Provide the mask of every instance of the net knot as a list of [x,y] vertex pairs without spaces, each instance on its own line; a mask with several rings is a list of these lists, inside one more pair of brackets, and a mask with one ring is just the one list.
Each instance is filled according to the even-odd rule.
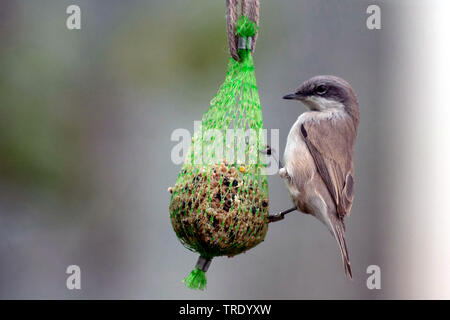
[[236,23],[236,33],[238,36],[245,37],[253,37],[256,33],[258,31],[258,27],[255,22],[251,20],[246,16],[241,16]]

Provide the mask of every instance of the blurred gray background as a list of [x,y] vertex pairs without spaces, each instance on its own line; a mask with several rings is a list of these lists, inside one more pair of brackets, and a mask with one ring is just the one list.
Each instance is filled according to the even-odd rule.
[[[391,120],[388,79],[393,73],[393,59],[404,50],[393,30],[400,30],[398,16],[408,16],[409,5],[405,2],[341,0],[261,1],[261,28],[255,55],[256,73],[266,128],[280,128],[280,146],[283,151],[290,126],[305,108],[299,104],[281,100],[282,95],[297,87],[301,82],[317,74],[331,74],[341,76],[352,84],[360,101],[361,120],[356,148],[356,197],[351,216],[347,221],[347,236],[354,277],[353,282],[345,278],[336,242],[321,223],[309,216],[291,214],[283,221],[270,226],[265,242],[246,253],[232,258],[215,258],[208,273],[208,289],[204,292],[189,291],[181,282],[194,266],[197,256],[183,247],[172,230],[168,214],[169,195],[166,189],[174,184],[180,167],[170,162],[171,132],[179,127],[193,130],[193,120],[200,120],[224,78],[228,57],[225,27],[225,0],[129,1],[9,1],[0,2],[0,298],[118,299],[287,299],[332,298],[355,299],[390,298],[416,296],[401,289],[406,284],[398,279],[406,271],[391,261],[397,254],[392,251],[392,238],[400,252],[408,245],[396,243],[396,228],[402,225],[391,216],[392,193],[388,192],[391,181],[384,179],[391,154],[389,133],[396,129]],[[270,176],[270,210],[274,212],[291,207],[291,201],[279,176]],[[376,31],[366,29],[366,8],[373,3],[381,5],[383,29]],[[82,290],[67,291],[65,269],[70,264],[80,265],[82,274]],[[78,3],[82,13],[82,30],[69,32],[66,27],[66,7]],[[382,290],[368,290],[366,268],[372,264],[380,265],[382,272]]]

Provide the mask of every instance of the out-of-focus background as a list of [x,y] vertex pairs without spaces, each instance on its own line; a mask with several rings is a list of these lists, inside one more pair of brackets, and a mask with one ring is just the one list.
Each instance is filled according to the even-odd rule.
[[[449,298],[450,239],[446,235],[449,207],[439,195],[448,194],[448,151],[448,130],[443,109],[435,109],[438,95],[449,91],[430,74],[447,66],[435,64],[428,51],[441,52],[439,47],[428,47],[436,31],[443,28],[435,2],[342,0],[261,1],[261,28],[255,55],[256,72],[266,128],[280,128],[280,146],[283,151],[290,126],[305,108],[299,104],[281,100],[281,96],[315,74],[335,74],[352,83],[360,102],[361,120],[356,151],[356,197],[351,216],[347,221],[347,236],[354,277],[353,282],[345,278],[335,241],[323,225],[309,216],[291,214],[283,221],[270,226],[265,242],[246,253],[232,258],[215,258],[208,273],[208,289],[204,292],[190,291],[180,282],[196,263],[197,256],[180,245],[169,221],[167,187],[174,184],[180,167],[170,161],[172,130],[179,128],[193,129],[193,120],[199,120],[224,78],[228,55],[225,26],[225,0],[111,1],[2,0],[0,10],[0,298],[120,299],[273,299],[332,298],[355,299],[397,298]],[[269,182],[271,212],[287,209],[292,204],[280,177],[271,175]],[[66,29],[66,8],[72,4],[80,5],[82,30],[74,31]],[[367,7],[375,2],[382,10],[382,30],[367,30]],[[73,264],[81,266],[81,290],[66,290],[66,267]],[[381,290],[369,290],[366,285],[368,265],[381,267]]]

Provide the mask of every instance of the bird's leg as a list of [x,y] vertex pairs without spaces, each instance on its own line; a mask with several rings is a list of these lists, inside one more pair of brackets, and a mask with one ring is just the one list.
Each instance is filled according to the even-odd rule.
[[289,213],[298,209],[295,207],[293,207],[293,208],[286,210],[274,215],[269,215],[269,223],[272,222],[276,222],[284,219],[284,216]]

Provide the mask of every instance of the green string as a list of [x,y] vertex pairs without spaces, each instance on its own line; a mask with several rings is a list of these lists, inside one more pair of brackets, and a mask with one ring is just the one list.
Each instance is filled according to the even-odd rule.
[[241,16],[238,20],[236,24],[236,35],[244,37],[253,37],[256,33],[258,31],[258,27],[255,22],[251,21],[247,16]]
[[206,287],[207,281],[205,272],[197,268],[194,268],[192,272],[182,281],[187,287],[191,289],[204,290]]

